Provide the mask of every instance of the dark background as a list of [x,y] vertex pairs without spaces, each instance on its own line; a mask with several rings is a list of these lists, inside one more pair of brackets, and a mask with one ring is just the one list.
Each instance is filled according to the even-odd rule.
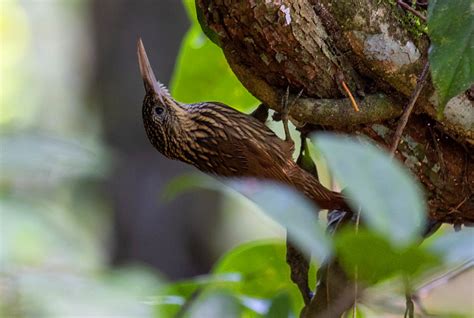
[[172,0],[150,1],[112,0],[96,0],[91,4],[95,65],[91,93],[99,101],[101,117],[103,121],[105,139],[118,157],[110,178],[103,184],[114,210],[114,232],[112,260],[115,265],[131,261],[142,261],[154,266],[171,278],[189,276],[208,271],[214,259],[209,250],[210,233],[217,223],[218,196],[208,192],[186,194],[171,202],[160,201],[160,194],[167,183],[178,175],[191,171],[191,168],[179,162],[169,160],[160,155],[149,143],[143,129],[141,117],[141,102],[144,92],[137,65],[136,44],[138,37],[142,37],[149,51],[160,53],[149,56],[159,80],[168,85],[179,50],[181,41],[190,24],[181,2]]

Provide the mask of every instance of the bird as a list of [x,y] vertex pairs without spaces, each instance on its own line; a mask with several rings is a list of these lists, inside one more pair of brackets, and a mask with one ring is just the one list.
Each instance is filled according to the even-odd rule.
[[169,158],[191,164],[204,173],[228,178],[249,177],[282,183],[300,191],[320,209],[339,210],[350,211],[343,195],[325,188],[316,178],[296,164],[293,159],[294,144],[288,132],[287,116],[282,116],[285,126],[286,139],[281,139],[261,121],[220,102],[203,102],[188,104],[176,101],[165,86],[156,79],[141,39],[138,39],[137,50],[139,67],[145,90],[142,108],[143,123],[149,141],[160,153]]

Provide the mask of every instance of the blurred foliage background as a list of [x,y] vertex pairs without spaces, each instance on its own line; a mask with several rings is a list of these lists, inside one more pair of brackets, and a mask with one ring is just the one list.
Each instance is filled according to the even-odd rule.
[[[253,224],[252,208],[244,207],[243,217],[231,212],[243,206],[235,200],[222,200],[220,195],[207,191],[186,194],[173,201],[163,199],[161,193],[168,181],[191,169],[182,164],[165,159],[149,145],[142,126],[141,109],[143,90],[136,59],[136,41],[140,35],[153,53],[151,57],[161,81],[169,83],[177,58],[192,54],[200,59],[191,73],[173,76],[177,94],[185,100],[211,98],[231,102],[234,97],[248,110],[255,105],[255,100],[241,88],[234,90],[236,78],[226,81],[214,92],[209,92],[221,72],[231,74],[217,47],[209,43],[194,25],[186,34],[190,24],[183,4],[178,1],[66,0],[0,0],[0,7],[0,130],[0,173],[0,258],[1,266],[0,287],[1,313],[5,316],[38,316],[107,315],[144,316],[154,310],[148,302],[165,280],[182,278],[207,272],[222,252],[242,241],[282,235],[283,231],[268,220],[264,220],[268,227]],[[179,53],[181,42],[184,37],[195,44]],[[219,68],[205,70],[217,56]],[[195,47],[207,49],[204,55],[191,52]],[[191,79],[200,87],[186,87]],[[231,99],[225,99],[227,89],[233,91]]]
[[[236,297],[251,310],[249,316],[285,317],[297,312],[302,304],[296,289],[289,281],[289,272],[284,260],[284,229],[243,198],[206,189],[194,190],[167,199],[163,195],[168,183],[177,177],[195,170],[180,163],[165,159],[149,145],[142,126],[141,105],[143,90],[136,59],[136,40],[142,36],[158,78],[169,85],[177,99],[186,102],[217,100],[237,107],[243,111],[250,112],[258,103],[240,84],[230,70],[219,48],[206,38],[194,16],[193,1],[73,0],[0,0],[0,269],[0,315],[7,317],[62,317],[83,316],[159,317],[174,313],[197,288],[212,285],[215,290],[226,286],[226,291],[206,296],[216,314],[223,303],[227,313],[232,312]],[[474,276],[472,270],[448,285],[428,293],[425,300],[430,309],[472,313],[472,284]],[[403,304],[403,290],[388,284],[378,292],[379,306],[395,294],[397,303]],[[193,312],[197,318],[210,308],[197,306]],[[376,305],[365,313],[380,316]],[[212,269],[212,275],[192,277],[208,273]]]

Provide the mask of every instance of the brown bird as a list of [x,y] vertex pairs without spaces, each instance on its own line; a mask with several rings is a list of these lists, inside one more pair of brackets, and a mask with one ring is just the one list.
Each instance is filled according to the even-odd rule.
[[143,103],[142,112],[145,130],[150,141],[156,149],[168,158],[182,161],[193,165],[203,172],[225,177],[252,177],[280,182],[292,186],[303,193],[320,208],[349,210],[343,196],[324,187],[310,174],[298,166],[292,159],[294,145],[290,138],[286,126],[287,140],[282,140],[262,122],[251,116],[240,112],[224,104],[216,102],[206,102],[191,104],[186,104],[175,101],[164,85],[157,81],[149,62],[143,43],[138,40],[138,57],[141,75],[143,79],[146,92]]

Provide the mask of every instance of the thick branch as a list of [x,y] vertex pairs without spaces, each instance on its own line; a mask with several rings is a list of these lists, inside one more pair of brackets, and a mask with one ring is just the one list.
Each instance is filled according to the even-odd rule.
[[[378,122],[398,117],[402,112],[402,108],[401,104],[394,100],[383,94],[373,94],[357,101],[360,107],[359,113],[354,111],[349,98],[331,99],[319,99],[304,97],[298,98],[290,110],[290,116],[297,121],[305,123],[324,125],[339,128],[362,124]],[[282,97],[284,92],[274,88],[265,81],[258,78],[253,75],[250,70],[237,64],[232,64],[233,70],[246,87],[251,92],[261,101],[275,110],[280,111]],[[289,100],[293,100],[295,96],[291,96]]]
[[[404,11],[388,1],[358,0],[335,1],[331,0],[253,1],[195,0],[207,33],[212,33],[222,48],[230,65],[244,85],[257,97],[261,98],[248,82],[249,80],[262,81],[280,91],[289,85],[295,92],[304,89],[306,95],[317,98],[340,99],[345,95],[337,80],[340,73],[352,91],[362,96],[381,91],[398,100],[409,97],[416,84],[417,75],[421,73],[429,43],[426,36],[415,25],[407,25]],[[474,107],[470,101],[460,95],[447,104],[444,119],[438,120],[436,111],[437,100],[432,83],[428,82],[418,102],[418,110],[423,111],[442,124],[441,128],[461,142],[474,143]],[[250,76],[242,77],[237,73],[236,68],[249,69]],[[278,104],[268,103],[270,107],[276,109]]]

